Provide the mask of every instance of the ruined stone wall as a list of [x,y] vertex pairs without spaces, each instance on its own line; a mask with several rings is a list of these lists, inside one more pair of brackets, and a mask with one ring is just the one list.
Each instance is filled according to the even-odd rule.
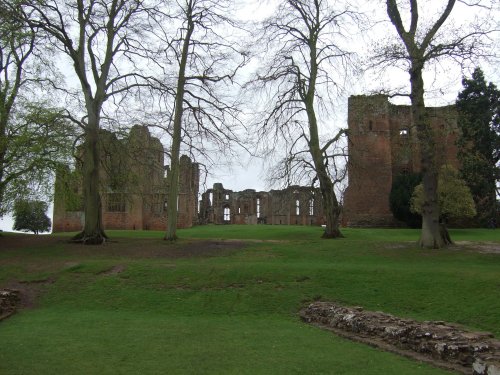
[[321,196],[319,190],[307,187],[293,186],[283,190],[273,190],[266,192],[249,189],[239,192],[235,192],[224,188],[222,184],[217,183],[203,194],[200,203],[200,222],[218,224],[252,224],[293,225],[321,225],[325,223]]
[[439,321],[431,321],[419,322],[414,320],[400,318],[382,312],[366,311],[360,307],[346,307],[330,302],[318,302],[313,303],[301,310],[300,315],[305,322],[311,323],[332,331],[342,336],[416,359],[425,361],[434,365],[466,374],[483,375],[495,375],[500,374],[500,341],[494,339],[492,333],[482,332],[471,332],[458,325]]
[[[420,151],[410,107],[390,104],[387,96],[381,95],[353,96],[348,99],[349,152],[348,176],[349,180],[344,199],[343,222],[349,226],[397,226],[402,225],[394,219],[389,204],[389,196],[392,185],[393,178],[400,173],[416,173],[420,171]],[[447,107],[428,108],[431,125],[436,133],[438,148],[437,158],[442,164],[447,163],[458,168],[457,151],[455,143],[457,135],[456,113],[452,105]]]
[[[120,139],[113,133],[102,131],[100,140],[101,154],[101,187],[102,213],[104,229],[153,230],[165,230],[167,221],[166,214],[166,201],[168,189],[164,163],[164,149],[160,141],[149,133],[146,126],[134,126],[126,137]],[[81,201],[81,190],[80,166],[77,162],[75,172],[65,172],[66,177],[59,175],[56,179],[53,222],[53,232],[82,230],[84,220],[83,207]],[[180,179],[178,228],[191,227],[197,220],[197,201],[199,181],[199,165],[183,155],[180,160]]]

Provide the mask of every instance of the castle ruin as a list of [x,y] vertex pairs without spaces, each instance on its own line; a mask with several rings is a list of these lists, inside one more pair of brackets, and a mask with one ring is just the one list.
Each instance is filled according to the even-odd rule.
[[309,187],[291,186],[282,190],[273,190],[266,192],[249,189],[239,192],[225,189],[221,183],[215,183],[212,188],[203,193],[200,203],[200,222],[218,224],[251,224],[292,225],[321,225],[325,223],[321,193],[318,189],[313,189]]
[[[118,139],[116,134],[102,130],[100,140],[101,165],[100,175],[103,229],[154,230],[165,230],[167,222],[166,209],[168,188],[168,167],[164,166],[164,149],[159,139],[152,137],[147,127],[135,125],[126,137]],[[79,231],[83,228],[84,220],[81,180],[81,163],[77,157],[75,171],[71,172],[59,173],[56,179],[53,220],[53,232]],[[178,228],[190,227],[197,222],[199,179],[199,166],[186,156],[181,156],[180,161],[179,195],[178,202]]]
[[[391,104],[386,95],[361,96],[351,96],[348,101],[349,160],[348,167],[348,185],[344,199],[343,221],[346,226],[363,227],[400,226],[390,211],[389,199],[393,178],[399,174],[421,172],[419,145],[410,106]],[[456,111],[454,106],[427,108],[431,124],[436,135],[437,155],[436,159],[441,165],[446,164],[458,168],[457,149],[456,142],[458,129]]]
[[[349,179],[343,202],[343,225],[364,227],[400,226],[390,211],[389,199],[393,178],[399,174],[420,172],[419,144],[413,122],[410,106],[390,104],[387,95],[351,96],[348,102],[349,155],[348,174]],[[101,131],[101,191],[103,224],[105,229],[165,230],[167,222],[166,211],[168,187],[168,167],[164,166],[164,149],[159,139],[152,137],[146,126],[134,126],[126,137],[118,139],[115,133]],[[257,191],[250,189],[237,192],[225,188],[219,182],[205,192],[198,203],[199,183],[199,165],[183,155],[180,160],[178,211],[178,228],[186,228],[198,224],[227,224],[324,225],[325,221],[321,194],[318,188],[291,186],[283,190]],[[81,230],[84,222],[81,186],[81,164],[77,159],[75,171],[59,174],[56,179],[53,221],[53,232]],[[438,141],[437,160],[441,163],[458,167],[456,140],[457,136],[457,116],[454,106],[427,108]]]

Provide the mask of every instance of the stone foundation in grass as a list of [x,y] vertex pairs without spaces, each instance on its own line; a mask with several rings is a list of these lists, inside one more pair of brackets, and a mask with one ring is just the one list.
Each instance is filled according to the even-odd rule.
[[0,321],[8,317],[13,314],[16,310],[17,306],[20,301],[20,293],[18,290],[8,289],[0,289]]
[[344,337],[432,364],[437,366],[466,374],[483,375],[500,375],[500,341],[494,339],[493,334],[482,332],[471,332],[458,325],[437,321],[431,321],[419,322],[414,320],[398,318],[392,315],[380,312],[366,311],[360,307],[345,307],[329,302],[314,302],[299,312],[302,320],[333,332]]

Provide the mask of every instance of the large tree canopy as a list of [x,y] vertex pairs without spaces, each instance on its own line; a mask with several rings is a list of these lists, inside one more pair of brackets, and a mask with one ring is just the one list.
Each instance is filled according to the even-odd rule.
[[43,47],[43,34],[25,20],[31,16],[23,13],[24,17],[15,17],[16,11],[20,11],[15,2],[4,3],[0,0],[0,216],[13,209],[13,202],[22,197],[33,196],[35,192],[46,194],[51,181],[51,173],[59,162],[67,161],[70,155],[73,130],[69,123],[63,119],[62,110],[57,108],[47,99],[37,99],[41,97],[48,98],[47,92],[41,89],[42,83],[53,75],[47,49]]
[[14,221],[13,230],[32,232],[35,234],[42,232],[46,232],[50,231],[51,223],[50,219],[46,214],[48,207],[47,203],[40,201],[21,200],[15,202],[14,209]]

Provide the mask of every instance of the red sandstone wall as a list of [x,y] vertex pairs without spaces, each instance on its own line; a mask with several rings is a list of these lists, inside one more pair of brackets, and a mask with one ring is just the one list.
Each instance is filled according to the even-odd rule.
[[[348,111],[349,141],[349,161],[348,168],[349,184],[344,197],[344,205],[343,222],[350,226],[390,226],[399,225],[392,216],[389,204],[389,197],[393,176],[405,171],[411,173],[420,171],[420,158],[417,135],[413,125],[410,106],[398,106],[390,104],[387,97],[382,95],[373,96],[354,96],[349,98]],[[457,135],[456,114],[453,107],[428,108],[431,124],[437,136],[437,160],[458,167],[457,150],[455,143]],[[402,134],[402,130],[408,131],[406,135]]]

